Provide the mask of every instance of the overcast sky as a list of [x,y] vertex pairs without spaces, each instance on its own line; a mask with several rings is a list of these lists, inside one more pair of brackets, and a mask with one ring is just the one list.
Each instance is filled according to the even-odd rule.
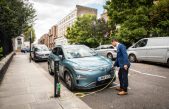
[[87,6],[98,9],[98,14],[99,16],[102,12],[103,14],[103,6],[105,2],[105,0],[30,0],[31,3],[33,3],[33,5],[36,11],[37,16],[37,20],[35,22],[34,29],[35,27],[36,35],[36,42],[43,34],[48,33],[49,29],[54,25],[58,23],[60,20],[74,9],[75,9],[76,4],[80,5]]

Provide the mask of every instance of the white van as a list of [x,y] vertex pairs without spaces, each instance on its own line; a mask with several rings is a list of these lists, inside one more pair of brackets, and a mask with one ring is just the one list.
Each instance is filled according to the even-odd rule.
[[169,67],[169,37],[155,37],[151,38],[144,38],[135,43],[133,46],[129,47],[128,51],[129,59],[131,62],[142,61],[147,61],[163,63],[168,65]]

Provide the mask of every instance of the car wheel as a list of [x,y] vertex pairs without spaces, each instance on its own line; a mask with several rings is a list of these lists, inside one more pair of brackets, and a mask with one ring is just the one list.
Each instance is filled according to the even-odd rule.
[[107,56],[107,58],[111,59],[112,61],[113,59],[113,55],[110,53],[108,53]]
[[169,60],[168,58],[167,65],[169,68]]
[[133,62],[137,62],[137,59],[135,55],[134,54],[130,54],[129,57],[129,61],[135,63]]
[[73,81],[73,77],[71,75],[69,71],[68,70],[65,74],[64,78],[67,88],[72,91],[75,89]]
[[52,72],[52,69],[50,64],[48,62],[48,70],[50,75],[54,75],[54,72]]

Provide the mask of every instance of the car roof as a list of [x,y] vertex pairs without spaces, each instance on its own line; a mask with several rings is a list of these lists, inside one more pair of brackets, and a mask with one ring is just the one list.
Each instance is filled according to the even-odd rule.
[[82,45],[78,44],[79,45],[58,45],[55,47],[59,47],[68,48],[79,47],[84,46],[86,45]]
[[37,45],[32,45],[35,46],[47,46],[44,44],[35,44]]
[[102,46],[107,46],[105,47],[109,46],[113,46],[110,44],[107,44],[103,45],[99,45]]

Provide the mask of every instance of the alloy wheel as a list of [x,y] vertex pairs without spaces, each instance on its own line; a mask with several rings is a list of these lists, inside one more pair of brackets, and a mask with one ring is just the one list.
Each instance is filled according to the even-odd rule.
[[53,75],[51,67],[49,63],[48,64],[48,70],[51,75]]
[[113,60],[113,56],[110,52],[107,56],[107,58],[111,59],[112,60]]
[[136,56],[134,55],[129,55],[129,61],[132,62],[136,62]]
[[65,77],[65,81],[69,88],[71,88],[72,82],[71,78],[69,73],[66,73]]

